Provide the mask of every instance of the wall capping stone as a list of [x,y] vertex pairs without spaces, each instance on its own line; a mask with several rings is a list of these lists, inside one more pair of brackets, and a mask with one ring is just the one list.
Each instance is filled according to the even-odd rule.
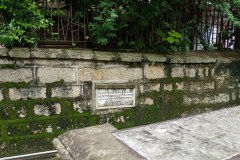
[[178,63],[182,64],[203,63],[217,63],[215,62],[224,63],[230,63],[237,60],[240,60],[240,55],[235,52],[213,52],[195,51],[191,51],[185,54],[184,53],[164,54],[133,53],[121,52],[114,52],[98,51],[83,49],[56,49],[34,48],[13,48],[9,50],[1,47],[0,52],[0,57],[2,56],[6,57],[7,56],[14,58],[19,58],[40,59],[38,58],[45,59],[68,59],[83,60],[106,61],[129,62],[137,62],[142,63],[140,62],[168,63],[173,64]]
[[10,50],[9,51],[8,53],[9,57],[18,58],[30,58],[30,49],[28,48],[14,48]]

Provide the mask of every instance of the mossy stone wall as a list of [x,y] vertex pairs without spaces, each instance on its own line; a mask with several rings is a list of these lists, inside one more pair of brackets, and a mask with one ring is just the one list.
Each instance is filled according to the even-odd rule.
[[[53,149],[52,139],[68,130],[85,127],[108,122],[112,124],[119,129],[137,126],[201,113],[225,107],[229,107],[239,104],[240,94],[240,83],[239,79],[240,71],[240,56],[235,53],[211,53],[193,52],[186,54],[172,54],[168,55],[135,53],[105,52],[86,50],[42,49],[15,48],[10,50],[0,48],[0,157],[50,150]],[[136,106],[133,108],[122,108],[99,110],[93,109],[92,90],[93,85],[96,81],[101,82],[122,82],[136,86]]]

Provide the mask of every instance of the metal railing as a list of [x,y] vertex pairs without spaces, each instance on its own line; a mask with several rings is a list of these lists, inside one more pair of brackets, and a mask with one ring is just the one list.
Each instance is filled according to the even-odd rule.
[[38,158],[39,159],[43,158],[46,159],[46,157],[51,156],[53,156],[57,154],[57,150],[52,150],[50,151],[41,152],[35,153],[27,154],[15,156],[7,157],[4,158],[0,158],[0,160],[19,160],[30,159],[34,159]]
[[[141,40],[143,43],[148,44],[150,40],[154,39],[154,33],[158,27],[163,29],[165,22],[173,23],[177,20],[176,28],[181,28],[180,24],[184,26],[187,22],[192,21],[190,26],[192,30],[188,33],[191,42],[190,47],[191,50],[204,50],[210,46],[220,49],[229,49],[234,50],[239,40],[237,35],[239,31],[220,11],[215,8],[213,8],[211,3],[206,3],[202,9],[198,9],[201,4],[201,0],[181,2],[183,3],[180,5],[172,5],[175,0],[169,0],[169,4],[173,10],[181,12],[181,17],[174,17],[176,14],[164,13],[155,18],[151,21],[149,26],[142,28],[139,32],[135,32],[134,28],[137,24],[134,20],[135,17],[129,17],[125,20],[129,27],[120,30],[117,34],[116,38],[111,39],[110,44],[117,46],[119,39],[126,40],[129,42],[134,41]],[[50,47],[59,46],[79,46],[86,49],[90,43],[91,45],[91,35],[88,29],[88,25],[95,13],[91,9],[92,5],[90,0],[88,6],[82,6],[82,0],[39,0],[38,2],[40,7],[47,13],[48,17],[54,21],[54,25],[47,29],[44,29],[38,32],[40,38],[39,45],[40,47],[46,45]],[[138,5],[147,5],[141,3]],[[137,26],[140,28],[143,26]]]

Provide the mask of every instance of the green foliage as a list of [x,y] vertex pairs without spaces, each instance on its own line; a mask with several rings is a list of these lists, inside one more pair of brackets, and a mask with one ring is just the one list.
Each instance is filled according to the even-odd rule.
[[209,2],[211,2],[215,8],[220,10],[225,17],[226,15],[226,18],[236,26],[239,28],[240,26],[240,15],[239,11],[240,7],[240,1],[238,0],[232,0],[228,1],[222,0],[218,1],[220,0],[209,0]]
[[[117,39],[118,47],[123,48],[131,48],[135,50],[141,50],[145,49],[158,50],[165,52],[173,51],[174,52],[179,50],[184,51],[188,50],[188,47],[190,42],[186,30],[189,31],[190,29],[190,25],[181,26],[181,14],[177,11],[173,12],[174,7],[178,6],[182,3],[179,1],[173,1],[172,3],[173,7],[167,0],[138,1],[133,1],[127,0],[121,1],[103,0],[96,4],[96,11],[97,11],[94,15],[93,19],[90,23],[89,28],[92,38],[96,43],[101,45],[105,45],[109,44],[110,40],[114,38]],[[174,17],[174,19],[169,18],[162,15],[165,14],[171,15],[168,17]],[[124,35],[119,37],[116,37],[119,33]],[[149,33],[148,40],[145,36]],[[159,19],[158,22],[154,20]],[[160,35],[160,29],[162,33]]]
[[118,26],[117,20],[121,11],[123,11],[122,7],[121,6],[117,6],[117,3],[113,2],[106,0],[108,1],[100,1],[100,2],[97,6],[97,16],[94,17],[92,22],[90,22],[89,27],[90,32],[92,33],[92,37],[93,37],[97,44],[103,45],[107,45],[109,43],[109,39],[116,37],[116,33],[120,27],[121,26]]
[[[93,14],[93,19],[88,27],[91,32],[92,38],[97,44],[103,45],[107,45],[113,40],[119,48],[131,48],[135,50],[149,50],[164,52],[171,52],[180,51],[185,52],[193,48],[193,42],[195,38],[199,38],[200,42],[206,50],[215,50],[218,46],[209,44],[209,36],[206,39],[205,32],[210,35],[209,26],[213,25],[207,20],[206,21],[205,27],[201,28],[200,25],[204,25],[201,18],[207,10],[209,8],[219,10],[229,23],[234,25],[236,27],[240,27],[240,2],[236,0],[227,1],[223,0],[219,1],[215,0],[188,1],[183,1],[175,0],[173,1],[161,0],[141,1],[133,0],[116,1],[110,0],[103,0],[99,3],[95,1],[95,4],[97,12]],[[177,32],[182,37],[175,37]],[[162,33],[158,33],[160,29]],[[169,32],[174,31],[173,34]]]
[[179,49],[179,45],[180,47],[182,35],[174,30],[168,31],[167,34],[160,29],[158,29],[157,32],[156,32],[160,39],[160,40],[162,47],[165,47],[165,49],[169,49],[174,52],[178,51]]
[[47,19],[46,19],[39,9],[37,4],[32,0],[16,0],[12,1],[8,0],[1,0],[0,3],[0,23],[1,21],[0,28],[0,44],[7,47],[11,47],[13,46],[20,45],[25,46],[32,45],[36,42],[38,38],[37,36],[37,32],[39,29],[48,27],[51,23],[52,22]]
[[[77,0],[72,3],[82,4],[73,6],[73,23],[87,16],[87,25],[78,27],[87,28],[90,34],[91,41],[98,47],[105,47],[114,46],[122,49],[147,50],[165,52],[171,52],[180,51],[185,52],[193,48],[192,43],[197,37],[206,50],[214,50],[224,44],[209,44],[210,35],[206,38],[205,33],[209,33],[211,22],[205,20],[206,24],[200,27],[204,21],[201,17],[209,7],[220,11],[224,18],[224,23],[232,24],[236,27],[240,27],[240,0],[201,0],[197,1],[185,0],[174,0],[170,1],[166,0],[104,0],[99,1],[97,0],[90,1],[86,0]],[[40,10],[38,4],[40,0],[18,0],[14,1],[6,0],[0,0],[0,43],[6,47],[19,46],[32,46],[38,39],[37,31],[42,28],[46,28],[52,24],[52,20],[46,19],[45,16],[49,16],[64,18],[65,12],[61,10]],[[221,26],[220,38],[225,39],[229,38],[229,31]],[[52,33],[52,38],[57,37],[57,33]]]

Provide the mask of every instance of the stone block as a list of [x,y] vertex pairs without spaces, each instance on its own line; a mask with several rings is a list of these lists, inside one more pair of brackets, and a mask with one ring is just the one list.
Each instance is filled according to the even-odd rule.
[[173,89],[173,85],[171,84],[164,84],[164,86],[163,86],[165,91],[172,91]]
[[67,55],[71,58],[74,59],[80,59],[89,60],[93,59],[94,54],[92,50],[66,50]]
[[210,73],[210,71],[209,67],[206,67],[205,70],[205,74],[206,76],[210,76],[209,71]]
[[[13,65],[15,62],[15,61],[7,59],[0,59],[0,65]],[[0,67],[1,67],[2,66],[0,66]]]
[[47,105],[35,105],[34,108],[34,113],[35,115],[44,116],[48,116],[56,114],[60,114],[61,112],[61,105],[59,103],[55,103],[49,106]]
[[1,69],[0,72],[0,82],[29,82],[33,80],[33,76],[32,71],[30,68],[23,68],[21,69]]
[[0,56],[7,56],[8,50],[9,49],[4,48],[0,48]]
[[18,117],[21,118],[25,118],[27,114],[27,111],[26,106],[23,106],[23,108],[22,106],[18,112]]
[[160,83],[156,83],[158,84],[149,84],[141,85],[140,88],[140,93],[150,92],[154,91],[158,91],[156,92],[160,91]]
[[211,94],[199,95],[195,94],[193,95],[184,95],[183,100],[184,98],[184,104],[188,105],[195,104],[210,104],[221,103],[225,103],[230,101],[230,95],[227,93],[219,93],[217,94]]
[[220,88],[225,88],[232,89],[237,88],[237,84],[238,82],[234,79],[229,79],[225,77],[217,77],[216,80],[217,78],[216,84],[217,82],[217,87]]
[[[96,125],[92,127],[88,127],[81,129],[69,131],[61,135],[57,138],[53,140],[53,144],[58,151],[62,159],[67,160],[142,160],[144,159],[133,150],[128,147],[122,143],[116,138],[111,133],[118,131],[108,123],[100,126]],[[123,123],[123,120],[120,121]]]
[[[217,72],[215,68],[210,68],[210,75],[213,76],[217,75]],[[225,76],[228,76],[228,75],[225,75]],[[230,74],[229,72],[227,71]],[[221,74],[220,74],[221,75]],[[224,75],[224,74],[223,74]]]
[[119,53],[119,55],[121,59],[121,61],[132,62],[142,62],[143,59],[142,54],[136,53]]
[[215,84],[214,82],[198,81],[193,81],[191,82],[185,82],[184,85],[184,90],[194,91],[207,90],[213,90],[215,88]]
[[217,59],[209,56],[205,55],[198,54],[197,56],[195,55],[184,55],[184,63],[202,63],[200,64],[207,63],[216,63]]
[[53,129],[51,125],[49,125],[46,129],[47,134],[48,133],[52,133],[53,131]]
[[93,61],[73,61],[72,65],[76,66],[80,68],[90,68],[95,65],[95,62]]
[[203,68],[198,68],[198,72],[197,76],[202,78],[203,76],[204,78],[204,72]]
[[34,58],[69,58],[69,57],[65,52],[64,53],[62,49],[51,49],[37,48],[33,48],[31,51],[31,57]]
[[45,67],[41,67],[37,69],[37,76],[40,82],[43,83],[52,83],[57,81],[64,80],[64,82],[69,83],[76,83],[77,81],[76,72],[76,68],[61,68]]
[[49,116],[50,115],[50,111],[48,106],[42,105],[35,105],[34,108],[34,114],[37,115],[42,116],[40,115]]
[[176,54],[174,55],[166,55],[166,57],[168,57],[170,63],[189,63],[193,64],[194,62],[194,64],[199,63],[201,64],[206,63],[215,63],[217,61],[216,58],[213,58],[209,56],[203,55],[205,56],[201,55],[198,55],[200,54],[196,55],[191,54],[183,55]]
[[139,89],[140,93],[144,93],[145,89],[144,91],[144,85],[140,85]]
[[3,100],[2,89],[0,89],[0,101]]
[[232,91],[231,100],[235,101],[237,98],[237,93],[234,91],[233,93]]
[[120,59],[120,58],[118,54],[119,53],[108,52],[98,51],[94,51],[94,58],[95,60],[104,61],[121,60]]
[[173,55],[166,55],[167,59],[168,57],[168,62],[170,63],[177,64],[181,63],[185,63],[185,59],[182,55],[178,55],[177,54]]
[[74,102],[73,106],[75,111],[79,112],[80,113],[81,113],[89,109],[88,103],[87,100],[81,100],[83,101]]
[[194,68],[186,68],[185,70],[186,74],[186,78],[187,77],[193,78],[197,76],[197,70]]
[[47,59],[34,59],[32,60],[30,61],[32,62],[23,61],[26,63],[32,63],[37,66],[46,66],[57,67],[55,68],[60,67],[68,67],[73,65],[73,61],[69,60],[65,60],[67,61],[63,60],[49,59],[45,60]]
[[149,61],[154,63],[155,62],[163,62],[161,63],[166,62],[167,62],[167,58],[165,56],[158,54],[144,54],[143,57],[144,57],[143,60],[145,61]]
[[144,105],[153,105],[154,103],[153,99],[148,97],[147,97],[144,102]]
[[144,70],[145,74],[144,72],[146,78],[149,79],[157,79],[164,78],[165,76],[164,70],[164,66],[160,65],[156,66],[149,65],[145,65]]
[[10,57],[19,58],[30,58],[30,49],[28,48],[14,48],[10,50],[8,54],[9,54]]
[[82,81],[103,80],[128,80],[130,81],[139,79],[143,79],[143,75],[142,70],[141,68],[130,68],[119,66],[114,66],[116,67],[108,68],[101,68],[97,69],[91,68],[80,68],[79,71],[79,80]]
[[214,77],[214,72],[215,70],[215,74],[218,76],[223,76],[227,77],[231,75],[230,70],[228,69],[224,69],[220,70],[212,69],[213,71],[212,70],[212,74]]
[[174,85],[176,85],[176,89],[179,90],[184,90],[184,83],[183,82],[179,82]]
[[54,103],[51,107],[54,111],[54,113],[60,115],[61,113],[61,105],[58,103]]
[[29,98],[34,99],[46,98],[46,88],[44,87],[41,87],[37,88],[24,88],[20,89],[12,88],[9,89],[9,98],[12,100],[24,99],[25,100]]
[[205,98],[205,102],[214,103],[220,103],[229,102],[230,98],[230,95],[227,93],[220,93],[216,95],[212,98],[211,97],[207,97]]
[[65,59],[80,59],[89,60],[93,59],[94,55],[93,51],[89,50],[80,50],[62,49],[51,49],[35,48],[31,50],[31,57],[36,58],[52,58]]
[[79,86],[64,86],[56,87],[52,88],[52,93],[51,97],[55,97],[59,98],[63,97],[70,98],[78,97],[83,95],[83,86],[81,85],[77,85]]
[[174,77],[180,77],[180,78],[184,77],[184,68],[181,66],[175,66],[177,67],[172,67],[172,71],[171,76]]

